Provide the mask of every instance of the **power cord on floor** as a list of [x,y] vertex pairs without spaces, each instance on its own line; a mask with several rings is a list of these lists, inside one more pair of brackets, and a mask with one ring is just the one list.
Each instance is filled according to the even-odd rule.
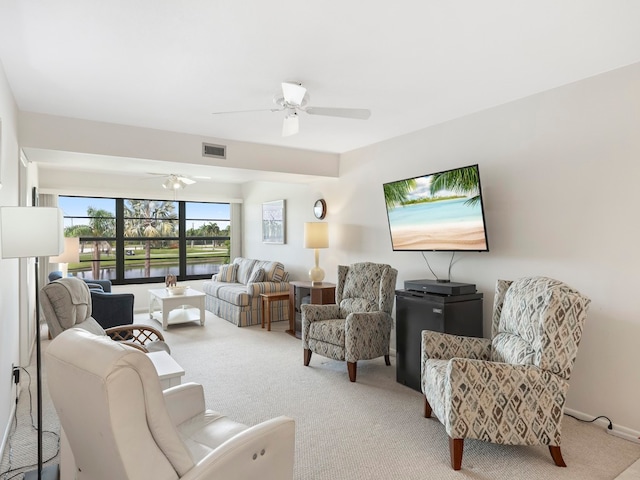
[[[17,409],[19,397],[16,390],[16,406],[14,414],[14,431],[9,437],[9,469],[4,472],[0,472],[0,476],[3,476],[1,480],[10,480],[24,473],[22,470],[30,468],[37,467],[37,463],[11,468],[12,458],[11,436],[15,433],[15,428],[17,428]],[[31,392],[31,374],[23,367],[18,367],[28,376],[28,382],[27,389],[29,397],[29,413],[32,428],[37,432],[38,428],[35,424],[35,421],[33,415],[33,400]],[[52,434],[56,439],[56,446],[55,453],[47,459],[43,459],[43,465],[55,458],[59,454],[60,448],[60,436],[55,432],[47,430],[42,430],[42,434]],[[8,478],[7,475],[14,472],[18,472]]]
[[607,428],[609,430],[613,430],[613,426],[612,422],[607,416],[601,415],[596,417],[591,420],[587,420],[581,419],[571,414],[565,412],[564,414],[579,421],[587,423],[592,423],[601,418],[605,419],[609,422]]
[[[37,431],[39,426],[36,426],[35,421],[33,415],[33,401],[31,391],[31,377],[28,371],[24,367],[20,367],[25,373],[29,377],[28,388],[27,388],[29,395],[29,412],[33,429]],[[57,438],[57,444],[56,453],[50,458],[42,461],[45,463],[53,458],[58,455],[59,449],[59,435],[55,432],[47,430],[42,430],[43,435],[46,434],[50,434]]]

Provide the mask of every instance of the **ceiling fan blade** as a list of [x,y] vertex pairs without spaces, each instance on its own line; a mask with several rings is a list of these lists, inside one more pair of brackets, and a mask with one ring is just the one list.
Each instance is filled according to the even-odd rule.
[[320,107],[307,107],[305,110],[307,114],[330,116],[347,118],[360,119],[368,119],[371,114],[370,110],[366,109],[342,108]]
[[298,84],[283,82],[282,85],[283,94],[285,102],[294,105],[301,105],[305,95],[307,91],[306,88]]
[[196,181],[188,177],[181,176],[177,176],[177,179],[188,185],[190,185],[196,183]]
[[283,137],[290,136],[297,134],[299,130],[299,121],[297,113],[290,113],[284,118],[283,122],[282,135]]
[[283,110],[281,109],[275,109],[271,108],[273,109],[262,109],[246,110],[234,111],[230,111],[212,112],[213,115],[225,114],[244,113],[261,112],[266,111],[275,112]]

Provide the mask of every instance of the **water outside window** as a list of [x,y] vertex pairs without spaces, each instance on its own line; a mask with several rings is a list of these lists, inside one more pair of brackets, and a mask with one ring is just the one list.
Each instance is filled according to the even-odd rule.
[[[185,278],[202,278],[217,272],[220,265],[229,261],[230,229],[230,205],[225,203],[183,202],[150,200],[60,196],[59,205],[63,211],[65,223],[65,236],[80,236],[80,263],[69,265],[69,273],[87,279],[108,279],[121,283],[144,280],[155,281],[169,274],[179,275],[181,268],[186,274]],[[118,277],[119,264],[123,273]]]

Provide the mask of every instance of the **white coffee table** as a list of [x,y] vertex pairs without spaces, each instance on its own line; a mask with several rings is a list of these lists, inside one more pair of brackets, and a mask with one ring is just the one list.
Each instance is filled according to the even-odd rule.
[[150,352],[147,355],[151,360],[158,374],[160,380],[161,386],[163,390],[181,384],[181,378],[185,373],[184,369],[165,351],[159,351],[157,352]]
[[158,306],[163,330],[167,329],[168,325],[172,324],[199,321],[202,326],[204,326],[205,320],[205,293],[189,288],[181,295],[171,295],[166,288],[149,290],[149,315],[152,320],[156,312],[155,308]]

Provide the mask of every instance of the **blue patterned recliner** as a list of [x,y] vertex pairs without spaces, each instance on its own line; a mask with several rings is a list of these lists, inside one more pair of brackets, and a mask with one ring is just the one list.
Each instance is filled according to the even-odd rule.
[[390,333],[393,325],[392,310],[395,297],[395,287],[397,271],[388,265],[368,262],[352,264],[351,266],[338,266],[338,280],[336,288],[336,305],[302,305],[302,338],[304,353],[304,365],[308,366],[313,352],[323,356],[347,362],[349,377],[352,382],[356,381],[357,361],[371,359],[384,356],[386,364],[390,365],[389,353]]
[[425,418],[433,413],[444,426],[449,437],[452,467],[458,471],[461,466],[464,439],[475,439],[499,444],[522,445],[547,445],[556,465],[565,466],[560,449],[562,415],[570,378],[590,300],[562,282],[544,277],[530,277],[512,281],[497,281],[492,324],[492,339],[463,337],[428,331],[422,331],[422,390],[425,395]]

